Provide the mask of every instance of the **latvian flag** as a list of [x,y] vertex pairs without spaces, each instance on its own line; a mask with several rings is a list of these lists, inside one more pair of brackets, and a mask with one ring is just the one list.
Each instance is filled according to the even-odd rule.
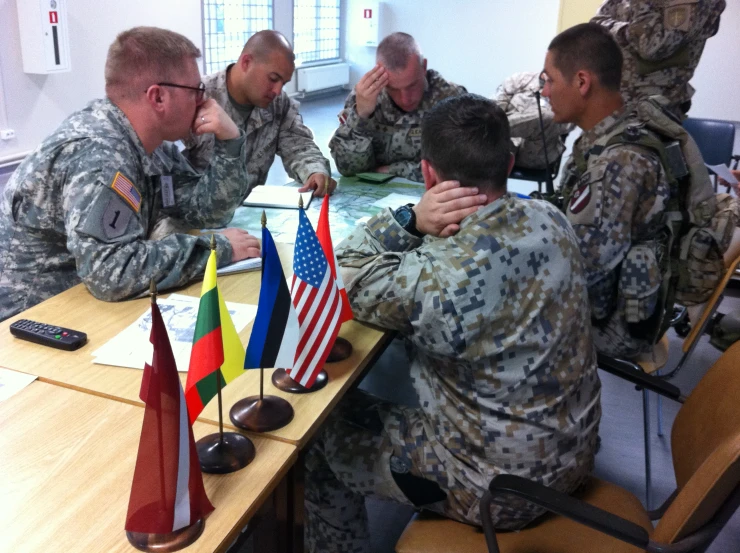
[[166,534],[188,526],[205,517],[214,509],[205,493],[199,461],[188,416],[185,399],[165,326],[157,305],[152,303],[152,326],[150,340],[153,345],[153,359],[151,365],[145,364],[140,395],[146,406],[130,498],[125,529],[131,532]]
[[299,223],[294,252],[293,265],[294,272],[291,290],[292,301],[298,315],[299,327],[299,342],[294,367],[287,372],[295,381],[308,388],[312,386],[326,359],[334,343],[341,324],[342,300],[337,286],[337,282],[314,230],[303,209],[299,213]]
[[330,232],[329,219],[328,215],[329,211],[329,194],[327,193],[324,197],[321,208],[316,233],[320,244],[328,262],[340,293],[341,301],[342,304],[341,309],[340,324],[353,318],[351,307],[342,277],[338,267],[338,263],[334,249]]
[[272,237],[267,227],[262,228],[262,275],[258,309],[244,360],[244,368],[277,368],[288,369],[294,366],[299,328],[298,318],[293,306],[280,260]]

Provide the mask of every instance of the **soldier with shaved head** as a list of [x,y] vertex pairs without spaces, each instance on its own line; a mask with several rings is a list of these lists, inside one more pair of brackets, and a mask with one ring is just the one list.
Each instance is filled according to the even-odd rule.
[[[206,96],[215,100],[247,135],[244,159],[249,183],[246,195],[256,186],[265,184],[269,170],[276,154],[280,156],[288,174],[303,184],[301,191],[314,190],[317,196],[323,196],[327,181],[330,193],[337,185],[330,177],[330,165],[313,140],[312,132],[303,124],[298,105],[282,88],[292,78],[295,67],[295,57],[292,47],[286,38],[276,31],[265,30],[256,33],[247,41],[237,61],[221,71],[204,77]],[[208,137],[196,137],[186,143],[188,150],[184,153],[196,167],[206,167],[213,153],[213,140]]]

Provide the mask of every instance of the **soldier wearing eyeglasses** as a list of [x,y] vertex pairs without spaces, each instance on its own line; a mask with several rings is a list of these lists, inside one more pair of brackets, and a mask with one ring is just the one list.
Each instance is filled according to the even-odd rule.
[[[275,31],[265,30],[255,34],[247,41],[238,60],[225,69],[204,78],[207,96],[218,103],[247,136],[244,154],[248,184],[244,197],[256,186],[265,184],[269,170],[273,163],[275,155],[279,155],[288,174],[303,184],[301,191],[314,190],[317,196],[323,196],[326,182],[330,193],[337,185],[330,177],[330,165],[314,141],[312,131],[304,125],[297,102],[291,99],[282,87],[291,80],[295,67],[295,57],[291,45],[284,36]],[[214,141],[212,135],[204,134],[186,142],[188,149],[185,154],[196,168],[206,167],[213,157]]]
[[[161,288],[181,286],[202,274],[209,256],[209,238],[176,233],[160,240],[150,240],[150,233],[157,219],[175,217],[194,229],[227,224],[246,189],[245,168],[241,162],[246,138],[213,99],[205,101],[196,60],[201,54],[192,42],[178,33],[151,27],[138,27],[121,33],[110,47],[105,68],[106,98],[91,102],[86,108],[69,116],[14,172],[0,199],[0,321],[83,281],[94,296],[111,302],[144,293],[153,277]],[[240,229],[228,229],[216,235],[218,264],[259,256],[259,241]],[[199,174],[171,143],[192,133],[214,136],[215,149],[212,164]]]

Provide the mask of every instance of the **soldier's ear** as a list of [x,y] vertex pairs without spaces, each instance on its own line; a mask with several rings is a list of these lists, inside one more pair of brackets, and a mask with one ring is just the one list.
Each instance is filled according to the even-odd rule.
[[163,88],[158,85],[152,85],[147,89],[146,93],[146,97],[150,105],[154,110],[159,111],[164,107]]
[[241,55],[238,61],[239,66],[242,71],[246,72],[249,67],[254,61],[252,54],[246,53]]
[[574,77],[575,83],[579,90],[581,96],[584,97],[592,90],[594,77],[592,73],[585,70],[581,70],[576,73]]
[[507,177],[511,172],[515,163],[515,157],[514,155],[510,153],[509,158],[507,174]]
[[427,160],[421,159],[421,165],[422,173],[424,180],[426,190],[430,190],[434,186],[440,182],[439,178],[435,169],[431,166]]

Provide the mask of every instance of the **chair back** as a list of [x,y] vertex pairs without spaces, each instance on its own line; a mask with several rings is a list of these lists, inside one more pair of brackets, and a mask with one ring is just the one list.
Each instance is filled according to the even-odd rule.
[[659,542],[672,543],[696,531],[714,519],[730,497],[736,496],[740,481],[740,378],[740,341],[727,350],[714,364],[698,384],[680,410],[673,424],[672,437],[672,451],[678,494],[656,527],[652,539]]
[[688,118],[682,124],[697,144],[705,163],[712,165],[725,164],[729,166],[733,152],[735,133],[735,126],[733,122],[710,119]]

